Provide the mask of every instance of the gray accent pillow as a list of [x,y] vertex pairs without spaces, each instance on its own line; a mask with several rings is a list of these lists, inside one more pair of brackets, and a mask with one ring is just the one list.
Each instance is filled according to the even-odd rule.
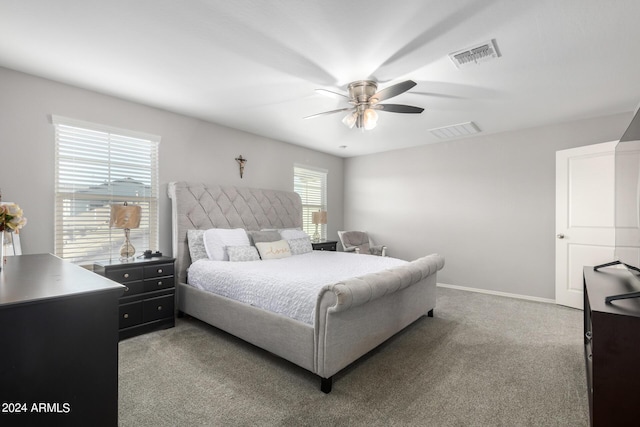
[[282,237],[282,239],[289,240],[301,238],[308,237],[307,233],[302,230],[298,229],[280,229],[279,232]]
[[188,229],[187,234],[188,245],[191,261],[193,263],[200,259],[207,259],[208,257],[204,244],[203,237],[205,230]]
[[249,237],[251,245],[255,246],[256,243],[263,242],[272,242],[277,241],[282,239],[279,232],[274,230],[264,230],[262,231],[248,231],[247,233]]
[[292,255],[297,255],[306,253],[314,251],[312,245],[308,236],[306,237],[287,240],[291,250]]
[[255,246],[227,246],[226,249],[229,257],[229,261],[234,262],[239,262],[254,261],[261,260],[257,250]]

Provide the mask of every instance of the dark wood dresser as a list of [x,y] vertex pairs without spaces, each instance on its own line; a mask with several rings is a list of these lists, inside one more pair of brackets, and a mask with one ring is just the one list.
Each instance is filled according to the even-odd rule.
[[54,425],[77,426],[116,426],[118,414],[118,300],[125,287],[49,254],[9,256],[0,276],[0,425],[50,426]]
[[640,414],[638,410],[640,403],[640,298],[621,300],[605,303],[605,297],[629,292],[635,290],[621,278],[610,274],[594,271],[592,267],[584,267],[584,341],[591,426],[636,426],[640,424]]
[[151,258],[137,258],[127,261],[116,260],[94,263],[94,272],[124,285],[125,291],[119,302],[119,337],[123,339],[160,329],[169,328],[175,326],[175,315],[174,311],[175,297],[175,280],[174,271],[175,259],[168,257],[155,257]]

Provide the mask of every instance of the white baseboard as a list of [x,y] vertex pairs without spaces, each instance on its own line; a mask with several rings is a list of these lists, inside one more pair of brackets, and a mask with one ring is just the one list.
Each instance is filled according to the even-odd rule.
[[466,291],[486,294],[519,299],[532,301],[546,303],[555,304],[555,300],[551,299],[529,296],[488,290],[461,286],[442,283],[437,283],[437,286],[440,287]]

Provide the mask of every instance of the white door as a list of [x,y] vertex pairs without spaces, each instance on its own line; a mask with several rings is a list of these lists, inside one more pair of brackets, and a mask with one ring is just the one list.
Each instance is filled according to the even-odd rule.
[[615,149],[617,141],[604,143],[560,151],[556,152],[556,303],[576,308],[583,308],[583,267],[615,261]]

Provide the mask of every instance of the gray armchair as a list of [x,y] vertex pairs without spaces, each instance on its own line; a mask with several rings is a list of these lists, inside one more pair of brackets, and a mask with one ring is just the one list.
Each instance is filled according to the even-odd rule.
[[366,232],[356,231],[338,231],[338,235],[345,252],[351,252],[359,254],[370,254],[382,256],[386,256],[386,246],[379,245],[375,245]]

